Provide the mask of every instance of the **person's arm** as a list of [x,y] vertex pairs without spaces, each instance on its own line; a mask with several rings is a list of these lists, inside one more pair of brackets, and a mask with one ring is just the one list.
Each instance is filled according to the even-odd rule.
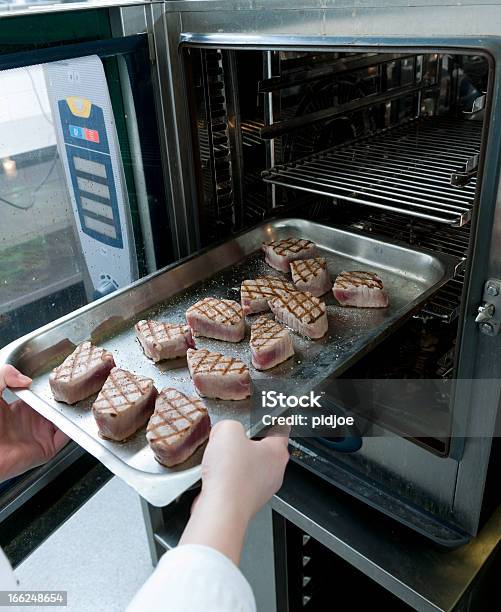
[[137,612],[141,610],[179,612],[251,612],[255,610],[255,602],[249,585],[237,567],[249,521],[280,487],[289,456],[287,436],[276,436],[254,441],[248,439],[241,424],[235,421],[222,421],[213,428],[202,462],[202,490],[192,509],[192,513],[177,548],[164,555],[155,571],[128,607],[128,612]]
[[212,431],[202,464],[202,490],[194,505],[191,517],[181,538],[180,545],[193,543],[205,545],[220,551],[238,565],[247,527],[250,520],[281,486],[286,465],[289,459],[288,446],[288,436],[274,436],[255,441],[248,439],[242,425],[235,421],[223,421],[216,425]]

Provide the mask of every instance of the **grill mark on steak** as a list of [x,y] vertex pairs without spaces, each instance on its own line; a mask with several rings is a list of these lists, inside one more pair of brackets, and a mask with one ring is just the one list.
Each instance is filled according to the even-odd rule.
[[76,347],[74,351],[58,366],[51,371],[49,381],[52,393],[55,399],[72,405],[98,392],[102,387],[109,373],[115,364],[112,354],[104,349],[92,345],[90,341],[85,341]]
[[241,285],[241,301],[244,314],[252,314],[269,310],[268,300],[284,291],[295,291],[296,289],[291,283],[283,279],[271,276],[264,276],[253,279],[248,279],[243,281]]
[[308,292],[295,291],[285,294],[281,294],[273,299],[272,303],[275,308],[282,308],[289,312],[301,322],[309,324],[313,323],[325,314],[326,310],[326,304]]
[[285,327],[280,323],[265,316],[261,316],[252,324],[251,333],[250,345],[256,348],[262,349],[266,346],[271,344],[276,340],[286,337],[289,333]]
[[164,360],[177,358],[185,355],[188,348],[195,346],[189,325],[177,323],[168,323],[151,320],[141,320],[135,326],[136,336],[146,356],[156,362]]
[[[99,411],[106,410],[110,410],[117,414],[121,411],[126,409],[140,398],[132,396],[136,395],[143,396],[153,384],[153,380],[145,377],[136,376],[125,370],[118,368],[114,368],[110,373],[93,406]],[[117,397],[121,397],[122,402],[118,404],[112,400]],[[145,383],[142,387],[140,383]]]
[[53,380],[57,382],[69,383],[78,375],[84,371],[88,371],[93,365],[108,359],[114,360],[111,353],[99,347],[93,346],[90,341],[86,341],[77,346],[73,353],[68,356],[60,366],[56,367],[53,371],[54,375]]
[[146,423],[153,412],[155,399],[157,395],[157,391],[151,378],[136,375],[119,368],[114,368],[110,373],[95,402],[91,408],[98,427],[100,436],[115,441],[123,441],[130,438]]
[[138,321],[136,325],[136,330],[140,333],[147,339],[151,338],[154,342],[163,343],[171,340],[179,336],[185,335],[190,329],[188,325],[184,324],[166,323],[149,320]]
[[[202,401],[198,398],[189,396],[173,388],[165,388],[160,392],[158,400],[163,400],[167,402],[168,407],[163,406],[156,410],[148,425],[148,433],[154,434],[156,438],[150,438],[150,442],[165,442],[190,428],[196,421],[192,415],[207,414],[207,410]],[[173,431],[169,434],[158,435],[157,430],[162,427],[166,427]],[[179,428],[176,424],[184,419],[189,422],[183,427]],[[170,412],[173,416],[167,417],[164,413]]]
[[326,262],[325,258],[311,258],[313,259],[297,260],[290,263],[294,283],[299,279],[306,282],[313,278],[317,277],[319,273],[326,269]]
[[294,291],[296,290],[293,284],[279,278],[267,276],[244,280],[241,285],[241,295],[242,299],[268,299],[279,294],[278,291]]
[[294,238],[287,238],[279,240],[265,243],[263,243],[267,246],[271,247],[277,255],[284,256],[288,254],[288,253],[295,254],[312,247],[314,244],[312,241],[304,239]]
[[208,319],[216,323],[223,325],[234,325],[239,323],[243,317],[242,309],[239,303],[231,300],[207,297],[194,304],[187,310],[187,314],[192,312],[196,312]]
[[380,278],[375,273],[364,271],[344,271],[337,276],[335,280],[335,288],[348,289],[355,287],[365,286],[371,289],[376,289],[383,290],[383,284]]
[[243,299],[255,300],[262,299],[268,299],[273,296],[278,294],[279,291],[297,291],[293,284],[273,276],[261,276],[254,279],[243,280],[240,292]]
[[146,437],[156,459],[159,463],[168,467],[179,464],[187,460],[201,444],[205,442],[209,436],[211,425],[207,409],[201,400],[195,397],[189,396],[173,388],[164,388],[160,393],[156,401],[155,410],[148,423]]
[[222,376],[229,374],[242,374],[249,368],[242,361],[237,358],[232,357],[215,352],[212,352],[206,349],[199,349],[195,350],[191,349],[188,353],[191,363],[191,368],[192,376],[195,374],[219,374]]

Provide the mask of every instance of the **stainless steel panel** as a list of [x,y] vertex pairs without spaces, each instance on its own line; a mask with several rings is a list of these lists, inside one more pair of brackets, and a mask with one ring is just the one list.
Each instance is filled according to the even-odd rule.
[[[294,335],[296,357],[267,372],[252,371],[253,379],[271,383],[279,381],[285,391],[300,393],[309,390],[333,373],[339,374],[404,320],[452,276],[460,260],[453,256],[414,249],[405,245],[296,219],[270,221],[219,246],[146,278],[109,297],[89,305],[11,344],[0,352],[0,363],[11,363],[34,378],[31,390],[16,390],[18,396],[54,423],[154,505],[165,505],[199,479],[201,448],[190,460],[169,470],[156,462],[141,432],[122,445],[99,438],[96,424],[90,410],[92,400],[85,400],[72,407],[53,400],[48,382],[49,370],[71,352],[78,343],[88,339],[111,350],[118,366],[154,379],[158,388],[172,385],[188,393],[194,393],[186,364],[182,362],[155,365],[145,358],[135,338],[133,324],[141,318],[149,317],[176,322],[184,320],[185,309],[206,295],[239,299],[240,281],[273,272],[266,264],[259,249],[262,241],[294,236],[314,240],[319,247],[320,254],[327,258],[329,270],[333,276],[343,270],[367,268],[383,277],[391,305],[386,309],[353,309],[339,307],[331,294],[326,300],[330,329],[323,339],[314,342]],[[224,418],[239,419],[248,429],[251,399],[237,402],[213,400],[205,400],[213,423]],[[231,354],[249,363],[248,342],[231,344],[209,339],[197,339],[198,346]]]
[[[454,5],[446,0],[417,0],[410,5],[397,0],[310,0],[292,5],[286,0],[212,0],[204,1],[165,2],[163,19],[169,23],[169,47],[164,48],[168,63],[179,63],[178,43],[249,49],[253,48],[326,49],[398,51],[445,48],[462,49],[473,54],[484,49],[496,63],[492,67],[491,91],[498,91],[501,84],[500,20],[495,18],[499,12],[498,3],[487,3],[482,0],[471,0]],[[500,210],[500,196],[496,197],[499,175],[501,134],[497,119],[489,126],[482,186],[479,202],[473,214],[471,235],[479,237],[471,262],[471,274],[466,276],[460,337],[461,342],[457,372],[460,379],[500,377],[501,362],[498,358],[501,339],[480,338],[474,320],[486,277],[499,277],[501,224],[493,214],[494,209]],[[482,405],[481,420],[494,423],[497,410],[497,398],[485,393],[480,379],[475,389],[467,390],[456,400],[454,412],[455,419],[450,454],[460,463],[453,509],[461,525],[473,534],[477,529],[491,440],[467,437],[480,427],[475,422],[480,412],[476,405]],[[184,84],[177,73],[171,85],[171,90],[179,105],[183,105]],[[185,178],[185,185],[193,185],[192,159],[185,153],[184,165],[179,170]],[[189,124],[180,117],[179,136],[189,150]],[[499,96],[493,95],[490,103],[493,117],[497,118]],[[386,461],[398,469],[403,459],[396,453]],[[444,475],[443,461],[437,457],[432,472]],[[414,446],[404,460],[410,466],[416,452],[424,452]],[[186,188],[187,202],[193,192]],[[440,486],[437,482],[435,494],[440,496]],[[492,247],[489,238],[493,228]]]
[[478,535],[467,544],[453,551],[432,545],[424,538],[420,537],[362,504],[344,495],[338,495],[330,486],[320,485],[297,466],[289,465],[283,487],[272,499],[271,508],[392,593],[415,609],[424,612],[433,612],[458,610],[457,603],[468,601],[465,595],[486,567],[501,539],[501,508],[497,509]]
[[178,60],[178,44],[181,21],[177,14],[163,15],[163,5],[153,4],[146,11],[148,29],[152,36],[152,59],[154,71],[155,89],[160,138],[164,160],[163,167],[165,184],[170,186],[171,196],[168,206],[172,236],[172,249],[176,258],[185,257],[201,247],[196,206],[197,198],[197,188],[191,165],[193,161],[192,156],[191,126],[182,64]]
[[[481,37],[501,34],[500,22],[492,16],[496,15],[497,5],[477,0],[472,0],[459,4],[451,4],[445,0],[424,0],[408,3],[397,0],[310,0],[292,4],[286,0],[214,0],[202,2],[195,1],[169,2],[165,4],[167,11],[181,13],[183,21],[182,31],[192,33],[246,33],[248,46],[252,46],[261,35],[278,34],[310,36],[316,39],[317,46],[329,44],[328,40],[319,41],[318,37],[333,35],[341,37],[356,37],[355,44],[370,43],[369,37],[373,37],[372,44],[380,44],[380,36],[396,36],[404,43],[406,37],[435,37],[443,41],[447,38],[462,36]],[[485,41],[472,39],[472,43],[481,44]],[[291,38],[288,44],[296,44]]]
[[0,524],[10,516],[19,508],[43,488],[49,484],[61,473],[74,463],[74,462],[85,454],[82,448],[71,441],[67,446],[62,449],[48,464],[43,465],[31,470],[18,480],[4,492],[0,493]]

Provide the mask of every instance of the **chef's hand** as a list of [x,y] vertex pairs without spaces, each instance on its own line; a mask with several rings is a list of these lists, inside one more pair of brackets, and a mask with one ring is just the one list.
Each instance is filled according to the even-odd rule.
[[0,397],[7,387],[25,388],[29,387],[32,381],[30,378],[24,375],[11,365],[0,366]]
[[242,425],[236,421],[220,421],[212,430],[202,463],[202,491],[193,508],[191,517],[179,544],[202,544],[217,549],[238,564],[248,523],[256,513],[278,490],[282,484],[285,468],[289,459],[287,435],[271,436],[258,441],[248,439]]
[[243,517],[250,520],[281,487],[286,466],[289,459],[288,444],[288,435],[272,436],[256,441],[248,439],[241,422],[226,420],[218,423],[212,430],[202,463],[202,490],[200,498],[222,499],[227,503],[232,503]]
[[32,382],[30,378],[20,373],[11,365],[0,366],[0,482],[20,474],[34,467],[41,465],[51,459],[70,440],[51,423],[33,410],[26,404],[19,400],[9,404],[3,400],[1,396],[6,387],[27,388]]

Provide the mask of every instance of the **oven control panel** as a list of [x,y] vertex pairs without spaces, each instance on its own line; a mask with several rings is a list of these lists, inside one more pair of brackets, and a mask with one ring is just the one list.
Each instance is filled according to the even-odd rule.
[[100,297],[130,283],[137,278],[137,263],[126,187],[114,117],[105,74],[101,60],[96,56],[79,58],[46,64],[44,69],[53,116],[55,120],[59,154],[64,165],[67,183],[72,202],[76,229],[80,242],[88,278],[88,299]]
[[123,239],[116,190],[108,141],[104,122],[103,109],[87,99],[73,96],[58,101],[58,106],[72,186],[78,212],[78,217],[82,232],[94,238],[99,242],[123,249]]

